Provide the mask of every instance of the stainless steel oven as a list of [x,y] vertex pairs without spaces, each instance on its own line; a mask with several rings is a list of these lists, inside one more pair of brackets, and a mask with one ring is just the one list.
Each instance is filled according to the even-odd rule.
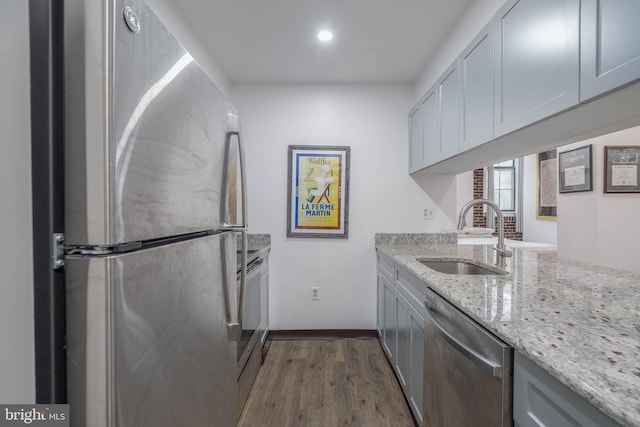
[[[266,340],[267,328],[267,300],[268,272],[266,255],[258,251],[248,251],[247,262],[247,271],[242,318],[242,327],[237,347],[239,404],[237,417],[239,417],[243,407],[262,362],[262,348]],[[240,271],[238,273],[238,298],[240,298]],[[240,255],[238,260],[238,272],[241,266]]]
[[512,403],[513,350],[431,289],[427,288],[425,303],[427,310],[425,329],[424,402],[424,427],[513,427]]

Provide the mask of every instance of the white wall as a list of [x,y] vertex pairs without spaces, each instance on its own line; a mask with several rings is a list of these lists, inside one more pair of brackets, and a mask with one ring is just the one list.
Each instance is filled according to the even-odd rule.
[[557,244],[557,239],[558,225],[557,221],[547,220],[540,220],[536,218],[537,204],[536,206],[537,183],[536,170],[537,154],[525,156],[522,163],[523,167],[523,211],[521,217],[523,228],[523,240],[529,242],[553,244]]
[[593,191],[585,192],[560,194],[558,200],[558,252],[561,257],[640,273],[640,265],[638,261],[640,252],[640,229],[639,225],[640,211],[640,193],[624,194],[604,193],[604,145],[637,145],[640,140],[640,127],[635,127],[559,148],[559,152],[592,144],[593,156]]
[[[473,171],[463,173],[456,175],[457,195],[457,201],[456,212],[460,212],[463,206],[468,202],[474,198],[474,188]],[[470,209],[465,218],[466,223],[469,228],[473,225],[473,209]],[[455,221],[457,225],[457,216],[455,216]]]
[[30,119],[28,2],[21,0],[1,0],[0,5],[0,57],[4,59],[0,63],[0,234],[1,238],[0,253],[0,288],[2,292],[0,299],[0,403],[35,403],[35,357],[34,348],[31,198]]
[[[375,329],[376,291],[374,233],[379,232],[409,232],[436,231],[453,226],[451,219],[435,213],[435,220],[422,220],[423,208],[436,208],[443,200],[456,206],[455,177],[435,178],[433,198],[428,197],[408,173],[408,137],[407,114],[413,91],[410,84],[245,84],[232,86],[235,103],[241,115],[247,154],[250,233],[271,233],[272,249],[270,263],[270,328],[275,329]],[[349,226],[349,240],[286,238],[286,205],[287,145],[346,145],[351,147]],[[311,301],[311,286],[320,286],[320,301]],[[423,185],[429,187],[429,178],[424,178]]]

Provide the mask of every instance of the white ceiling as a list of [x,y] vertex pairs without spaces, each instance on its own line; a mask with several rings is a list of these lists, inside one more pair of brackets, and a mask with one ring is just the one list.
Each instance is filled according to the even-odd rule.
[[[173,3],[170,7],[186,22],[216,63],[232,82],[412,82],[416,80],[431,56],[467,7],[474,0],[181,0],[175,3],[171,0],[158,0]],[[329,44],[322,44],[316,38],[316,32],[326,28],[331,29],[335,36]]]

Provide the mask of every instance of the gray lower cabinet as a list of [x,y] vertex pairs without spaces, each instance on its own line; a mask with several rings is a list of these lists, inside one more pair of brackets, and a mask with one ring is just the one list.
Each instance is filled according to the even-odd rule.
[[385,255],[379,253],[377,274],[378,280],[378,323],[382,326],[378,331],[383,348],[394,370],[412,412],[419,425],[423,426],[423,382],[424,360],[425,320],[423,304],[425,284],[404,269],[395,268],[394,280],[389,281],[384,264],[391,259]]
[[580,99],[583,101],[610,91],[640,78],[640,24],[640,1],[632,0],[582,0],[581,27],[581,71],[580,76],[581,88]]
[[404,269],[396,267],[395,285],[397,296],[398,333],[396,367],[396,372],[412,411],[419,425],[423,425],[424,410],[423,391],[425,320],[424,296],[426,291],[426,284]]
[[578,104],[579,100],[579,38],[580,0],[509,0],[500,10],[495,18],[495,137],[504,135]]
[[514,352],[514,391],[513,413],[516,426],[525,427],[543,427],[547,426],[560,427],[620,427],[617,423],[589,403],[520,353]]
[[409,336],[410,346],[409,363],[411,379],[408,385],[407,393],[410,406],[419,424],[423,425],[424,410],[423,389],[424,355],[425,327],[425,319],[423,315],[411,305],[409,305]]
[[382,278],[384,289],[384,323],[382,340],[383,348],[392,364],[395,364],[396,354],[396,338],[397,334],[396,315],[396,297],[395,290],[392,284],[383,276]]
[[260,304],[261,306],[260,311],[260,315],[261,319],[260,323],[265,327],[265,331],[261,338],[260,344],[264,347],[267,337],[268,333],[269,317],[269,300],[268,296],[269,292],[269,279],[268,258],[266,264],[262,271],[260,275]]
[[390,361],[395,360],[396,348],[396,305],[395,288],[392,283],[394,275],[394,262],[387,255],[377,252],[377,292],[378,296],[377,307],[378,307],[377,314],[378,332],[383,349]]
[[465,151],[485,142],[493,139],[494,115],[494,53],[493,24],[492,22],[483,29],[463,52],[460,58],[460,100],[461,104],[460,131],[460,152]]
[[395,298],[396,306],[397,346],[397,350],[395,362],[395,370],[401,386],[406,396],[407,393],[407,384],[410,379],[409,352],[410,343],[409,324],[409,314],[408,316],[409,305],[404,296],[396,289]]
[[378,270],[376,271],[377,289],[377,296],[376,325],[377,333],[382,343],[383,338],[384,324],[384,312],[385,282],[381,272]]

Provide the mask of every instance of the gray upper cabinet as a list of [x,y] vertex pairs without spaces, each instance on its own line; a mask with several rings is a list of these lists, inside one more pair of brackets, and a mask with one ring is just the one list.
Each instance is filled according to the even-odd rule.
[[510,0],[500,10],[495,18],[495,137],[501,136],[552,115],[579,103],[579,34],[580,0]]
[[475,38],[429,90],[410,114],[410,173],[457,173],[494,163],[498,157],[516,157],[546,150],[565,144],[640,125],[640,0],[507,0],[490,22]]
[[409,115],[409,173],[414,172],[432,164],[437,161],[437,135],[438,107],[435,84],[427,92],[416,106],[411,111]]
[[459,144],[460,112],[459,67],[459,62],[457,59],[443,74],[436,84],[437,89],[438,111],[438,121],[436,129],[437,135],[437,146],[436,159],[439,161],[455,155],[459,152]]
[[424,166],[423,130],[422,111],[422,105],[420,102],[411,112],[409,116],[409,134],[410,138],[409,147],[409,168],[410,172],[417,170]]
[[460,136],[460,151],[464,151],[493,139],[494,115],[494,52],[493,23],[489,23],[463,52],[460,58],[461,119]]
[[437,131],[438,109],[435,86],[434,84],[427,92],[421,103],[423,131],[423,151],[424,161],[422,166],[428,166],[435,163],[437,159],[436,151],[437,147]]
[[609,91],[640,78],[640,1],[634,0],[582,0],[581,45],[581,102]]

